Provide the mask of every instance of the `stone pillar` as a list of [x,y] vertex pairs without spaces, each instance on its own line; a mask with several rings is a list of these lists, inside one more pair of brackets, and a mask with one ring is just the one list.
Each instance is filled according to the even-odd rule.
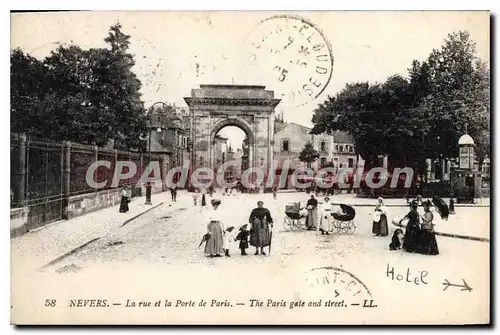
[[[115,148],[113,151],[114,155],[113,156],[113,164],[112,169],[113,175],[112,175],[113,177],[116,169],[116,167],[118,160],[118,152]],[[119,185],[118,186],[119,188]]]
[[162,188],[162,192],[165,192],[166,188],[165,181],[168,171],[168,164],[166,154],[162,154],[161,157],[161,161],[162,171],[161,176]]
[[69,219],[69,207],[70,185],[70,173],[71,167],[70,163],[71,159],[71,142],[67,141],[64,141],[63,146],[63,178],[62,182],[63,186],[63,193],[62,210],[63,208],[62,217],[64,219]]
[[249,143],[248,154],[248,168],[250,168],[254,166],[253,164],[254,154],[255,147],[255,143]]
[[18,171],[16,171],[16,184],[14,191],[14,199],[16,203],[17,203],[19,207],[24,207],[25,203],[26,171],[26,134],[19,134],[18,141],[18,156],[14,159],[18,159]]

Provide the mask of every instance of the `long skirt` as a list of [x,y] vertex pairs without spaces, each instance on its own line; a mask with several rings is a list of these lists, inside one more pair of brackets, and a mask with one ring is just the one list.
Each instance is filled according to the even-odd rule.
[[255,247],[265,247],[270,245],[271,237],[270,228],[269,230],[269,225],[265,219],[254,219],[252,226],[252,230],[250,236],[250,244]]
[[388,229],[387,216],[385,215],[381,215],[379,220],[378,222],[374,221],[373,220],[372,232],[373,234],[381,236],[387,236],[388,234]]
[[317,227],[318,215],[317,209],[308,209],[307,223],[307,227]]
[[422,230],[420,234],[420,236],[419,247],[417,252],[422,254],[431,255],[438,255],[439,251],[437,243],[434,232],[429,230]]
[[128,204],[130,201],[128,197],[122,196],[120,204],[119,212],[122,213],[128,212],[129,211],[129,207]]
[[219,255],[224,253],[223,248],[223,234],[222,227],[219,221],[211,221],[208,226],[208,230],[211,234],[210,237],[206,243],[204,252],[205,254],[214,255],[219,254]]
[[320,223],[319,228],[324,231],[329,232],[333,229],[332,225],[332,221],[333,217],[331,216],[330,212],[327,211],[323,213],[321,218],[320,219]]
[[420,237],[420,230],[416,227],[411,226],[407,226],[407,228],[405,232],[403,245],[403,249],[408,252],[418,252],[419,250],[419,246],[421,238]]

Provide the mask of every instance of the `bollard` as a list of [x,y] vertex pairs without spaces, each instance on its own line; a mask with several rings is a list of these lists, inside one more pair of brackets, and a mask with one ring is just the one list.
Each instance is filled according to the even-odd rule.
[[450,214],[455,214],[454,206],[454,202],[455,203],[453,198],[450,198],[449,204]]
[[146,185],[146,200],[145,204],[148,205],[152,205],[151,200],[151,193],[152,187],[150,182],[149,181]]

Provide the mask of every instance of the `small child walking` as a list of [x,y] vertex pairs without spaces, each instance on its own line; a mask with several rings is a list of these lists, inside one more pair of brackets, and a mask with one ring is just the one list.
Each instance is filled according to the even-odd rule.
[[235,239],[235,241],[239,240],[240,241],[239,246],[240,251],[241,249],[241,255],[247,255],[246,250],[249,246],[248,239],[250,232],[247,230],[248,224],[244,224],[244,225],[240,227],[239,232]]
[[223,237],[223,247],[225,254],[226,257],[230,257],[229,249],[231,240],[233,240],[234,237],[233,233],[234,227],[231,226],[226,229],[225,229]]
[[194,194],[193,192],[193,199],[194,205],[196,208],[198,200],[199,196],[198,190],[196,190]]

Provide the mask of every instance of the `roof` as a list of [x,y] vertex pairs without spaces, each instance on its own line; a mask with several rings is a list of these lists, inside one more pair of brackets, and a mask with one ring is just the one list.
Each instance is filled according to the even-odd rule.
[[294,125],[304,129],[305,133],[306,131],[309,132],[313,129],[308,127],[307,127],[303,125],[298,124],[294,122],[291,122],[288,124],[293,125]]
[[259,85],[244,85],[226,84],[202,84],[201,83],[200,88],[221,88],[240,89],[252,89],[250,88],[257,89],[265,89],[265,86]]
[[290,126],[293,126],[301,129],[304,133],[309,134],[312,129],[308,127],[292,122],[285,123],[277,122],[275,124],[275,133],[277,133]]
[[275,121],[274,130],[275,133],[277,133],[284,129],[287,125],[287,123],[279,121]]
[[335,144],[336,143],[354,143],[354,139],[353,138],[348,132],[342,131],[337,130],[331,134],[333,136]]
[[461,136],[458,142],[459,145],[473,145],[475,144],[474,141],[470,135],[466,134],[465,134]]

